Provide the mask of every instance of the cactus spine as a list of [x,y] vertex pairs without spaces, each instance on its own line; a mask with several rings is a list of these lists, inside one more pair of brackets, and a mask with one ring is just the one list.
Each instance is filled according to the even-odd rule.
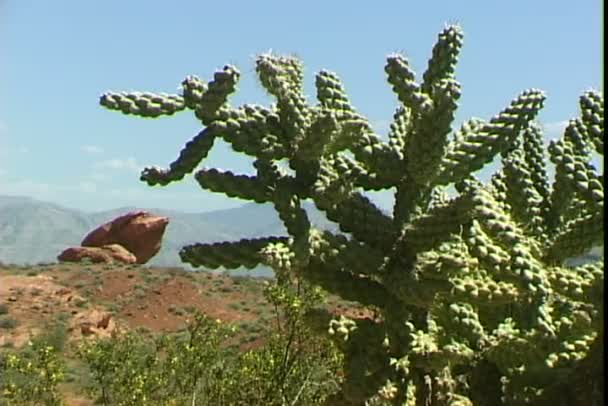
[[[534,121],[546,98],[538,89],[525,90],[491,120],[471,119],[455,132],[451,127],[461,90],[453,74],[464,36],[459,26],[448,26],[441,32],[420,84],[404,55],[389,55],[385,68],[388,80],[399,101],[386,141],[374,131],[368,120],[354,109],[337,74],[324,70],[316,75],[317,104],[309,105],[303,92],[303,65],[296,58],[265,54],[257,58],[256,71],[264,88],[277,100],[273,106],[246,105],[234,108],[227,101],[236,88],[240,72],[228,65],[207,83],[193,75],[182,81],[182,95],[106,93],[100,99],[105,108],[145,117],[158,117],[190,108],[204,126],[167,169],[145,168],[140,179],[151,185],[166,185],[193,172],[212,149],[216,137],[225,140],[236,151],[254,157],[254,177],[215,169],[198,169],[194,176],[203,189],[261,203],[273,203],[289,235],[185,246],[179,254],[184,262],[206,268],[270,265],[278,275],[302,278],[348,300],[356,301],[378,312],[378,319],[334,319],[327,311],[310,315],[310,322],[332,335],[346,355],[343,400],[358,404],[375,401],[410,405],[533,404],[551,383],[564,380],[586,355],[593,341],[602,333],[603,261],[570,268],[563,261],[603,242],[603,177],[590,162],[592,153],[603,154],[603,96],[591,90],[580,97],[581,116],[571,121],[562,138],[548,146],[551,161],[556,165],[555,180],[548,179],[541,127]],[[301,203],[310,198],[343,233],[334,233],[313,227]],[[392,215],[382,212],[363,192],[393,188],[395,199]],[[472,174],[501,154],[502,167],[487,185],[480,183]],[[458,194],[450,198],[443,191],[453,184]]]

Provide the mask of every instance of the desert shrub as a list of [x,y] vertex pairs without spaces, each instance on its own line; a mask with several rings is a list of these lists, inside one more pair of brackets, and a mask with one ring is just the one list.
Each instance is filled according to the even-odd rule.
[[139,332],[118,333],[114,337],[81,343],[78,349],[78,357],[86,362],[92,379],[87,391],[102,405],[142,405],[146,404],[175,405],[291,404],[296,405],[318,404],[340,386],[336,378],[341,367],[341,359],[331,342],[314,335],[304,322],[305,314],[319,298],[320,290],[296,285],[289,289],[272,284],[267,287],[265,295],[275,307],[274,329],[260,348],[240,352],[233,346],[227,345],[236,332],[235,328],[196,311],[184,331],[177,334],[165,334],[155,339],[146,337]]
[[8,314],[9,310],[9,309],[8,305],[3,303],[4,304],[0,304],[0,315],[3,315]]
[[47,323],[41,333],[30,341],[38,347],[50,347],[57,353],[63,353],[68,337],[68,328],[67,321],[63,316],[64,313],[60,313],[54,322]]
[[147,293],[146,289],[144,288],[136,287],[134,290],[134,296],[139,299],[146,297]]
[[223,324],[218,320],[213,320],[200,312],[196,312],[187,327],[187,333],[171,337],[163,336],[158,342],[159,348],[165,355],[165,361],[162,366],[161,375],[165,383],[165,399],[169,399],[179,402],[176,404],[222,404],[222,400],[228,396],[227,390],[228,386],[224,384],[226,374],[234,357],[234,352],[227,348],[221,348],[223,343],[236,331],[229,326]]
[[339,378],[342,367],[342,357],[337,348],[328,340],[315,334],[306,324],[307,313],[323,302],[324,298],[322,291],[299,280],[284,281],[268,283],[264,292],[265,297],[274,307],[274,325],[265,343],[261,348],[248,351],[239,357],[232,372],[234,378],[228,381],[239,384],[233,389],[239,393],[238,404],[290,405],[304,405],[321,404],[339,389],[341,382]]
[[74,284],[74,288],[81,289],[86,286],[86,283],[82,281],[79,281]]
[[110,339],[99,339],[89,342],[84,342],[77,348],[77,355],[87,363],[92,379],[92,384],[84,389],[93,396],[100,405],[142,405],[151,401],[151,393],[156,392],[161,384],[158,380],[154,371],[157,362],[156,355],[153,345],[139,334],[132,332],[120,333]]
[[220,373],[226,369],[224,365],[228,358],[225,351],[220,352],[219,347],[229,334],[229,329],[197,312],[187,329],[187,334],[163,335],[156,339],[146,338],[139,332],[120,333],[109,339],[100,339],[80,344],[78,351],[78,356],[86,362],[92,375],[92,385],[86,389],[100,404],[107,405],[182,404],[211,404],[206,400],[221,398],[223,387]]
[[3,329],[8,330],[16,328],[19,324],[19,323],[16,319],[7,317],[3,317],[5,318],[0,318],[0,329]]
[[190,314],[192,314],[196,312],[198,310],[196,306],[192,305],[187,305],[183,307],[184,311],[185,311]]
[[0,405],[36,405],[53,406],[63,404],[57,387],[63,380],[65,369],[64,363],[58,356],[57,352],[52,346],[46,345],[40,341],[29,343],[25,349],[18,351],[14,351],[4,354],[0,363]]
[[168,312],[173,314],[177,316],[182,316],[186,314],[186,311],[182,308],[174,304],[170,304],[168,308]]
[[89,306],[89,302],[85,299],[79,299],[81,298],[74,300],[74,305],[79,308],[88,308]]

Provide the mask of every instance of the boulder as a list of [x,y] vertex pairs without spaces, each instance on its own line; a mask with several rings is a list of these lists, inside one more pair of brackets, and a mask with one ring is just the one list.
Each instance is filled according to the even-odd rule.
[[71,332],[79,330],[82,336],[108,337],[117,329],[117,325],[112,318],[111,314],[97,309],[93,309],[80,313],[76,314],[70,323],[70,327],[67,329]]
[[91,323],[85,322],[86,323],[82,323],[80,327],[81,333],[84,336],[89,336],[95,333],[95,331],[94,331]]
[[109,325],[110,320],[112,316],[111,313],[105,313],[99,321],[97,321],[96,328],[99,329],[107,329]]
[[132,264],[136,263],[136,257],[126,249],[120,245],[116,244],[110,244],[99,247],[71,247],[66,249],[57,257],[60,262],[79,262],[86,258],[95,263],[109,263],[120,262],[128,264]]
[[169,221],[167,217],[156,216],[144,211],[130,212],[104,224],[92,231],[85,237],[81,243],[82,247],[101,247],[110,244],[118,244],[125,248],[134,255],[138,264],[143,264],[149,261],[160,250],[162,237]]

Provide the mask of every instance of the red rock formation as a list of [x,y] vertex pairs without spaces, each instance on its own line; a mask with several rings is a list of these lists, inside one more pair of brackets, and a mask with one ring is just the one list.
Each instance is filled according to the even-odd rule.
[[96,327],[98,329],[102,328],[103,329],[107,329],[111,318],[112,317],[111,313],[105,313],[102,318],[97,322]]
[[155,216],[145,211],[128,213],[102,225],[88,234],[80,244],[84,247],[99,247],[110,244],[118,244],[124,247],[136,257],[136,263],[144,264],[160,251],[162,237],[168,222],[168,217]]
[[82,336],[103,337],[108,337],[113,336],[116,331],[118,326],[110,313],[97,309],[89,309],[87,310],[76,314],[70,322],[69,331],[80,331]]
[[84,336],[89,336],[93,334],[94,334],[93,328],[91,323],[84,323],[80,325],[81,333]]
[[129,264],[136,263],[136,257],[126,249],[120,245],[116,244],[111,244],[98,247],[71,247],[66,249],[57,257],[60,262],[79,262],[86,258],[95,263],[106,263],[121,262]]

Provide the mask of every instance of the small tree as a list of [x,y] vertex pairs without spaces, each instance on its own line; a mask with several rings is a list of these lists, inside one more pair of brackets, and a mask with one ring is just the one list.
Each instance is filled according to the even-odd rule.
[[339,388],[335,376],[341,365],[337,351],[329,342],[313,335],[303,323],[304,310],[312,303],[310,299],[318,299],[318,291],[289,292],[282,286],[269,286],[268,296],[277,307],[277,314],[282,313],[278,322],[281,327],[280,334],[273,333],[261,347],[241,353],[226,345],[235,334],[235,329],[197,311],[183,334],[163,334],[152,341],[135,332],[121,333],[110,338],[81,343],[78,353],[87,364],[94,383],[87,390],[103,405],[232,405],[236,404],[303,405],[319,403]]
[[120,332],[115,334],[110,338],[98,338],[92,341],[85,341],[79,344],[77,352],[78,356],[87,363],[92,379],[92,383],[87,389],[89,394],[96,397],[97,401],[103,405],[113,405],[132,406],[149,404],[154,400],[154,396],[165,385],[158,372],[159,360],[153,343],[134,332]]
[[[236,268],[270,264],[278,275],[289,274],[379,312],[380,320],[333,320],[327,312],[317,312],[310,322],[333,334],[346,359],[343,399],[358,404],[368,399],[411,405],[533,404],[553,382],[566,382],[594,341],[602,337],[603,261],[569,268],[564,261],[603,241],[603,179],[591,163],[592,153],[603,154],[603,96],[590,90],[580,98],[581,116],[570,122],[562,138],[549,146],[550,158],[557,168],[554,181],[547,177],[542,131],[534,121],[546,98],[539,89],[525,90],[491,120],[471,119],[453,133],[452,124],[461,90],[454,73],[463,37],[460,27],[450,25],[441,32],[421,81],[417,82],[406,58],[398,54],[388,56],[385,71],[399,102],[386,141],[375,133],[366,118],[354,110],[336,74],[323,70],[316,75],[317,105],[309,106],[303,93],[303,66],[297,59],[266,54],[256,60],[256,70],[262,85],[278,102],[269,108],[253,105],[232,108],[226,99],[235,89],[240,72],[227,65],[209,83],[191,75],[182,82],[183,94],[105,93],[100,104],[110,109],[146,117],[157,117],[191,109],[205,128],[188,143],[168,169],[146,168],[140,178],[150,185],[166,185],[194,171],[220,137],[236,151],[254,157],[255,177],[214,169],[199,169],[194,176],[203,189],[255,202],[273,204],[289,234],[228,242],[189,245],[180,252],[182,260],[194,266]],[[301,204],[310,198],[343,233],[335,233],[313,227]],[[390,189],[396,194],[392,215],[381,212],[363,192]],[[502,167],[485,186],[472,174],[500,155]],[[445,190],[452,185],[458,193],[450,198]]]
[[223,324],[220,320],[212,320],[207,316],[197,311],[188,325],[186,334],[182,336],[164,336],[159,339],[158,351],[163,354],[162,375],[165,383],[164,398],[173,400],[178,404],[198,405],[215,404],[225,404],[224,399],[233,395],[228,387],[230,382],[228,377],[236,354],[224,345],[228,339],[234,335],[235,328]]
[[268,284],[265,291],[265,297],[275,308],[275,322],[264,344],[259,348],[248,351],[240,356],[236,364],[232,381],[238,385],[233,388],[238,400],[235,404],[300,405],[320,404],[340,389],[341,380],[339,374],[342,368],[342,358],[336,347],[324,337],[317,336],[306,323],[306,315],[324,301],[324,294],[318,289],[298,279],[289,281],[283,280]]

